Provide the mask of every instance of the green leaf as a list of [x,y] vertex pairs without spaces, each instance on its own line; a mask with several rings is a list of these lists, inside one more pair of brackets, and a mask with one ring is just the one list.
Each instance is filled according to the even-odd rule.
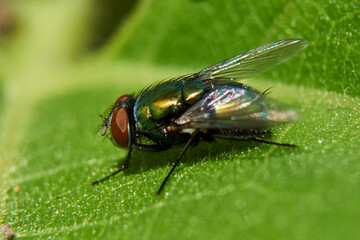
[[[85,59],[74,60],[82,51],[83,36],[92,29],[86,21],[94,7],[89,3],[70,4],[64,0],[51,2],[33,1],[19,5],[19,16],[27,25],[20,22],[18,35],[6,46],[0,48],[1,97],[0,164],[2,171],[0,193],[1,224],[9,223],[18,238],[43,239],[170,239],[355,239],[359,237],[360,194],[358,188],[360,181],[359,121],[360,117],[358,47],[360,37],[355,25],[360,11],[352,1],[337,3],[333,1],[275,1],[271,3],[247,1],[153,1],[142,1],[115,37],[97,54]],[[262,91],[272,86],[270,96],[298,107],[301,119],[293,124],[272,129],[274,141],[297,144],[298,148],[292,149],[264,144],[227,141],[200,144],[187,152],[183,161],[171,177],[160,197],[154,197],[156,192],[182,147],[178,146],[164,152],[154,153],[135,151],[128,170],[93,188],[90,183],[117,169],[122,163],[127,151],[115,147],[95,133],[101,120],[98,116],[122,94],[136,92],[154,81],[196,71],[229,57],[271,41],[296,37],[310,40],[309,47],[285,63],[258,78],[244,82]],[[44,33],[57,33],[56,40]]]

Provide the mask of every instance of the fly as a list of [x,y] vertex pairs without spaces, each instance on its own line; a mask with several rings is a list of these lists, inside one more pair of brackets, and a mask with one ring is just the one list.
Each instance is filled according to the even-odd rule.
[[103,119],[101,135],[106,135],[107,129],[111,130],[109,136],[116,146],[128,148],[128,153],[123,166],[106,177],[92,183],[92,186],[104,181],[129,167],[132,150],[153,151],[164,151],[175,145],[185,144],[177,159],[172,163],[172,167],[160,186],[156,194],[160,194],[169,178],[190,146],[196,146],[200,140],[212,141],[218,138],[243,141],[252,141],[289,147],[295,147],[295,145],[271,141],[263,137],[270,127],[295,121],[297,117],[296,112],[290,108],[266,97],[265,92],[260,92],[237,81],[258,75],[281,63],[308,46],[307,40],[295,39],[288,39],[266,44],[209,67],[197,73],[182,76],[150,85],[135,96],[127,94],[118,98],[113,106]]

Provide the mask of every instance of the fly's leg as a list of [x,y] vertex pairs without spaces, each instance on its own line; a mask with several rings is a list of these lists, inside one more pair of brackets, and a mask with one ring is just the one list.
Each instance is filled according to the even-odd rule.
[[93,182],[92,181],[92,186],[96,185],[104,181],[105,181],[111,177],[127,169],[128,167],[131,156],[131,153],[133,149],[141,150],[146,151],[151,151],[155,152],[158,151],[162,151],[170,148],[169,146],[165,145],[146,145],[136,144],[132,144],[129,149],[124,165],[121,168],[105,177],[97,181]]
[[129,150],[124,164],[121,168],[105,177],[97,181],[91,183],[92,185],[93,186],[98,184],[109,179],[111,177],[119,173],[120,172],[121,172],[128,168],[129,162],[131,157],[131,153],[133,148],[131,146]]
[[272,141],[256,137],[252,136],[236,136],[224,135],[220,135],[214,134],[213,137],[218,138],[226,139],[231,140],[249,141],[253,141],[265,143],[275,145],[281,146],[288,147],[296,148],[297,146],[292,144],[282,143]]
[[170,171],[163,181],[161,185],[156,194],[158,197],[162,191],[167,181],[177,166],[179,165],[180,161],[189,147],[194,143],[194,140],[196,140],[198,136],[199,131],[196,131],[191,137],[186,144],[177,158],[172,164],[172,167]]
[[132,148],[143,151],[155,152],[167,150],[168,149],[172,147],[168,145],[148,145],[138,144],[134,144],[133,143]]

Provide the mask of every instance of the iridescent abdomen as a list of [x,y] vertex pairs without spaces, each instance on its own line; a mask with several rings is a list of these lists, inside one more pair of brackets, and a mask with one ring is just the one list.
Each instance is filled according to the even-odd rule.
[[142,132],[147,132],[150,137],[154,140],[165,141],[164,136],[158,132],[153,130],[171,123],[171,121],[181,116],[185,111],[199,100],[203,95],[205,90],[203,82],[197,81],[175,81],[173,82],[165,82],[144,91],[138,96],[134,106],[134,115],[136,126],[136,130]]

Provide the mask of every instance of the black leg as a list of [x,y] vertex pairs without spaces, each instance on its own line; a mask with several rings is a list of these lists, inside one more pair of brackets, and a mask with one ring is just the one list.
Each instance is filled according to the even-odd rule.
[[212,135],[213,137],[218,138],[226,139],[231,140],[250,141],[255,141],[269,144],[282,146],[295,148],[298,146],[291,144],[281,143],[275,142],[268,140],[256,137],[250,136],[240,136],[222,135]]
[[104,181],[105,181],[111,177],[122,171],[123,171],[128,168],[129,163],[131,156],[132,148],[131,146],[129,150],[124,164],[121,168],[105,177],[97,181],[93,182],[92,181],[92,186],[96,185]]
[[198,133],[198,131],[196,131],[191,137],[186,144],[177,158],[175,162],[172,163],[172,167],[170,171],[163,181],[161,185],[156,194],[156,195],[160,195],[160,194],[164,187],[167,181],[177,166],[179,165],[180,161],[184,155],[187,150],[192,144],[197,137]]
[[171,148],[169,145],[148,145],[138,144],[134,144],[133,143],[132,148],[135,149],[143,151],[148,151],[152,152],[163,151],[168,149]]

